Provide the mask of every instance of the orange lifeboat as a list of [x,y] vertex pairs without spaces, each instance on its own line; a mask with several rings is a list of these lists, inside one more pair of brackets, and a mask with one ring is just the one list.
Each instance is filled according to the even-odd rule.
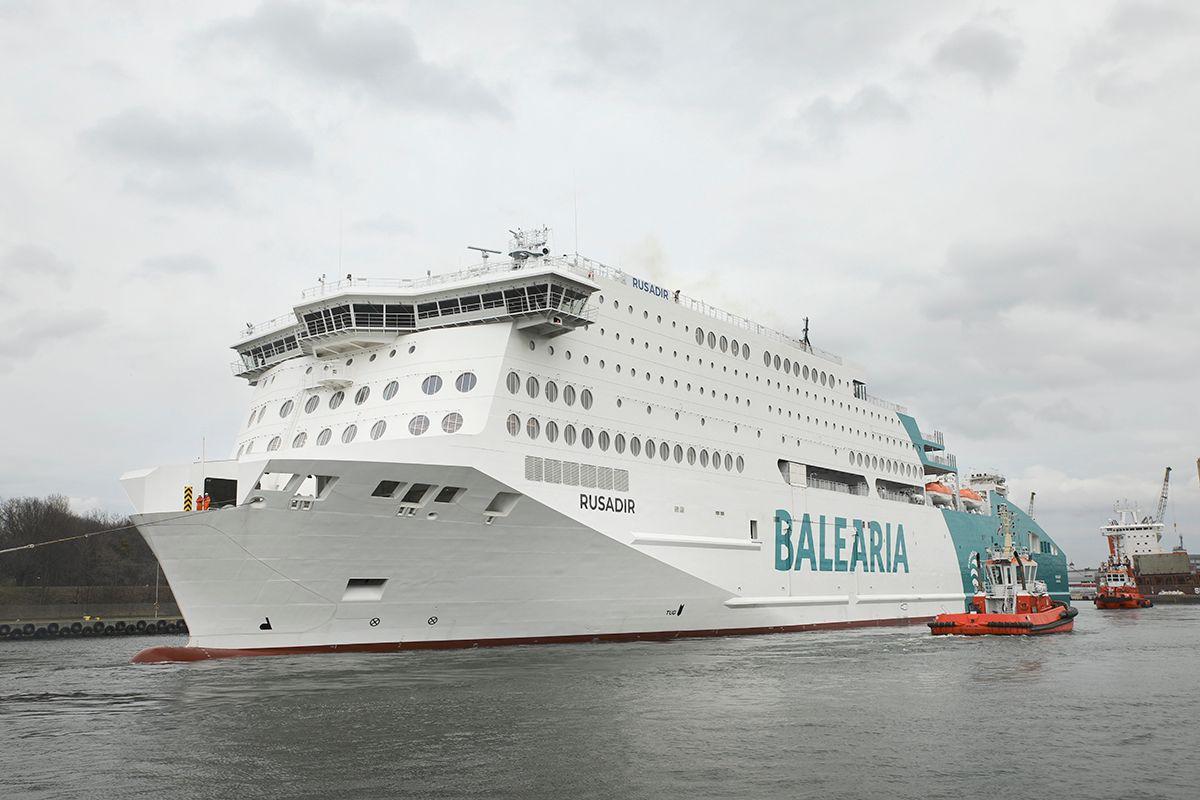
[[935,481],[925,484],[926,495],[935,506],[953,505],[953,492],[948,486],[940,482]]
[[959,492],[959,496],[965,508],[972,511],[978,510],[984,505],[984,499],[982,495],[968,488],[962,488]]

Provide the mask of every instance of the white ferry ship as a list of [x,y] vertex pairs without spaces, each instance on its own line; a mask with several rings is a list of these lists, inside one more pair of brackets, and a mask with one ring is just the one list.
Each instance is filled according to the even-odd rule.
[[924,433],[904,408],[869,395],[863,370],[837,356],[663,286],[580,256],[552,257],[543,230],[515,233],[510,254],[461,272],[417,279],[321,281],[284,317],[242,331],[234,372],[252,386],[245,422],[227,460],[153,467],[122,476],[139,528],[157,555],[190,629],[188,647],[146,650],[139,660],[193,659],[242,654],[669,638],[924,623],[940,612],[965,610],[973,592],[971,564],[997,537],[996,508],[1008,505],[1019,542],[1033,553],[1053,597],[1069,601],[1066,559],[1042,528],[1008,500],[1003,477],[980,472],[964,486],[941,433]]

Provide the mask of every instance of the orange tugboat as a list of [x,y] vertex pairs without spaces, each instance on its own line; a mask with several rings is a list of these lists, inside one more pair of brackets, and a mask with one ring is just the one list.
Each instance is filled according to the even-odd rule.
[[1036,579],[1038,566],[1027,549],[1018,550],[1013,545],[1011,512],[1002,504],[998,509],[1001,519],[1002,546],[988,550],[988,559],[982,565],[978,553],[972,553],[972,576],[975,590],[971,611],[941,614],[928,624],[933,635],[1036,635],[1072,631],[1077,609],[1052,599],[1044,582]]
[[1152,601],[1140,593],[1131,569],[1127,563],[1115,563],[1110,560],[1097,574],[1097,592],[1093,600],[1097,608],[1103,610],[1147,608],[1152,607]]

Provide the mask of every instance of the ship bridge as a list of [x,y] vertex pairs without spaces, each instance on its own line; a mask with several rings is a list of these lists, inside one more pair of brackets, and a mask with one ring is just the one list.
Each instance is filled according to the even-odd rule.
[[513,321],[520,330],[550,338],[592,323],[597,311],[587,303],[598,287],[578,265],[568,261],[538,259],[528,264],[519,261],[485,264],[460,272],[414,280],[356,278],[351,276],[306,290],[292,313],[258,326],[248,326],[241,341],[233,347],[241,358],[233,364],[233,373],[254,383],[270,366],[304,354],[320,357],[340,355],[385,344],[406,333],[466,325]]

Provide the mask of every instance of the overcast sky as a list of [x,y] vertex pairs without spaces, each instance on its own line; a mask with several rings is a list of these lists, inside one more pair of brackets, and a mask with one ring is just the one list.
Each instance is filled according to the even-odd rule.
[[228,455],[249,394],[228,368],[239,327],[284,313],[321,272],[408,277],[471,263],[466,245],[503,247],[508,227],[550,224],[559,251],[579,251],[794,333],[810,315],[813,342],[865,366],[871,393],[905,404],[925,428],[943,429],[963,469],[1002,469],[1021,504],[1036,489],[1039,518],[1077,562],[1096,563],[1104,545],[1097,531],[1121,496],[1153,508],[1164,465],[1176,467],[1169,517],[1199,551],[1200,361],[1200,8],[1188,2],[966,3],[959,2],[601,3],[65,3],[0,1],[0,412],[4,421],[0,495],[66,493],[79,508],[130,509],[116,479],[125,469],[198,458],[203,435],[211,457]]

